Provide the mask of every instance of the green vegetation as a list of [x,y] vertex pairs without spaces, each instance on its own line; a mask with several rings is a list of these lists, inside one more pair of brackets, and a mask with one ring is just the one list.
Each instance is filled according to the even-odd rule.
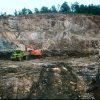
[[60,12],[65,13],[69,13],[71,9],[70,8],[67,2],[65,2],[61,5],[60,10]]
[[[25,8],[21,9],[23,10],[17,11],[15,9],[14,16],[15,16],[24,15],[36,13],[74,13],[78,14],[76,13],[81,14],[87,14],[96,15],[100,15],[100,5],[92,5],[94,4],[86,5],[81,4],[80,6],[78,2],[76,2],[74,3],[69,6],[67,2],[64,2],[64,3],[60,5],[58,4],[59,5],[57,9],[54,5],[52,6],[50,7],[52,8],[49,8],[45,6],[41,7],[40,11],[38,8],[34,8],[34,12],[29,9]],[[3,16],[12,16],[14,15],[7,15],[6,13],[2,13],[0,14],[1,18]]]
[[19,15],[23,15],[32,14],[32,11],[29,9],[23,8],[22,10],[17,12],[16,9],[14,13],[15,16]]

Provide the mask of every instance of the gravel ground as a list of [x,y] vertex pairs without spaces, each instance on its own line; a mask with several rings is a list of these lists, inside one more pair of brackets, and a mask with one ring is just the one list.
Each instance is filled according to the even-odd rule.
[[[0,98],[3,99],[8,98],[12,99],[16,99],[27,98],[31,90],[32,85],[35,81],[35,83],[39,82],[40,74],[43,67],[43,66],[47,66],[52,64],[53,63],[58,63],[62,62],[71,67],[72,69],[76,74],[75,74],[80,80],[80,81],[84,83],[84,89],[85,91],[88,87],[89,89],[89,85],[93,77],[95,77],[97,73],[99,65],[99,60],[98,58],[94,56],[81,58],[69,58],[65,56],[61,56],[63,57],[48,57],[37,59],[33,59],[26,61],[16,61],[4,60],[0,60]],[[84,96],[83,99],[89,99],[94,98],[93,95],[89,94],[84,91],[83,92]],[[71,77],[72,77],[69,73],[68,75]]]

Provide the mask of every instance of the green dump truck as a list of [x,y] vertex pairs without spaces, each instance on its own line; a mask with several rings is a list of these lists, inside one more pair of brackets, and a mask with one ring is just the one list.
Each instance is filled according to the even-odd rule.
[[25,51],[17,50],[16,50],[12,53],[11,58],[11,60],[16,60],[20,61],[26,59],[24,60],[28,60],[29,53]]

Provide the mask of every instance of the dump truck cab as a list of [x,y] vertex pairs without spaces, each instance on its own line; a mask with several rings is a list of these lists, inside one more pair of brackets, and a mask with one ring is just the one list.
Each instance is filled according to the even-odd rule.
[[27,60],[28,58],[29,53],[25,51],[17,50],[16,50],[12,53],[11,58],[11,60],[19,60],[20,61],[24,59]]

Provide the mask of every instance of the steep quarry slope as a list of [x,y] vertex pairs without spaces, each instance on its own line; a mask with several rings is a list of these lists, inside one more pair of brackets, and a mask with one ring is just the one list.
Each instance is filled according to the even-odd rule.
[[82,50],[87,49],[91,50],[92,49],[99,49],[100,45],[100,17],[98,16],[88,16],[84,15],[66,14],[35,14],[31,15],[14,17],[10,17],[0,18],[0,50],[5,49],[11,49],[11,48],[15,49],[20,47],[20,48],[24,49],[23,46],[24,45],[30,43],[32,43],[34,48],[47,49],[73,49],[81,51]]

